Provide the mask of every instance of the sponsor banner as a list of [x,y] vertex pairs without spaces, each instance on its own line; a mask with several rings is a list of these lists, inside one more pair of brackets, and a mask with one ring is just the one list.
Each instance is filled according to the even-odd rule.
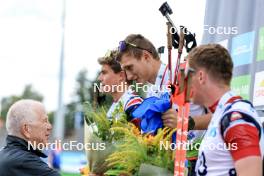
[[253,31],[254,32],[250,32],[239,35],[233,38],[232,41],[231,54],[234,64],[235,68],[237,66],[248,64],[250,64],[251,63],[253,59],[254,45],[255,32]]
[[264,71],[260,72],[257,72],[255,75],[254,91],[253,96],[253,105],[256,106],[260,106],[264,105]]
[[244,75],[242,76],[234,77],[231,82],[231,89],[239,95],[243,97],[245,99],[249,100],[250,96],[249,95],[250,89],[250,85],[251,79],[250,75]]
[[258,44],[257,57],[257,61],[259,61],[264,60],[264,27],[262,27],[261,29],[260,27],[259,33]]

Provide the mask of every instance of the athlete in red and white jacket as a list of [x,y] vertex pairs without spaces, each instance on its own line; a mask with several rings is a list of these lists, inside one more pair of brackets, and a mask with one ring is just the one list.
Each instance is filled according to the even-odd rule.
[[212,119],[205,136],[201,144],[199,152],[199,157],[196,165],[196,169],[197,175],[210,175],[214,176],[221,175],[237,175],[235,167],[235,162],[247,157],[254,156],[262,156],[264,152],[261,152],[261,144],[263,144],[263,130],[261,126],[260,119],[258,116],[256,111],[250,102],[245,101],[230,91],[226,93],[221,99],[215,103],[216,107],[211,107],[210,110],[214,113]]
[[197,47],[190,52],[188,56],[189,60],[188,68],[192,68],[194,71],[191,87],[193,92],[193,103],[203,105],[209,108],[213,114],[206,133],[199,150],[198,160],[196,166],[196,175],[217,176],[228,176],[232,175],[247,176],[262,176],[262,167],[263,129],[261,126],[260,119],[251,103],[243,100],[232,93],[230,86],[233,72],[233,63],[230,55],[225,48],[218,44],[209,44]]

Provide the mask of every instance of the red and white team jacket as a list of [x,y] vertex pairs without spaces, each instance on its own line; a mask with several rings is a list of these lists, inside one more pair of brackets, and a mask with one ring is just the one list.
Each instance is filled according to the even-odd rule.
[[[126,120],[133,122],[136,126],[139,126],[139,118],[130,119],[131,116],[130,116],[134,109],[142,103],[143,99],[139,96],[134,93],[131,89],[129,89],[122,95],[118,101],[113,103],[107,113],[107,117],[112,120],[115,109],[116,110],[119,110],[121,105],[123,107],[124,113],[125,111],[129,119]],[[118,116],[119,114],[117,113],[115,114],[117,119],[119,118]]]
[[260,119],[251,103],[244,100],[239,99],[233,92],[229,91],[222,96],[217,105],[207,131],[203,140],[200,147],[199,153],[198,160],[196,164],[196,171],[197,175],[204,176],[202,175],[211,176],[232,176],[237,174],[235,168],[234,163],[238,160],[248,156],[263,156],[263,129],[261,126]]

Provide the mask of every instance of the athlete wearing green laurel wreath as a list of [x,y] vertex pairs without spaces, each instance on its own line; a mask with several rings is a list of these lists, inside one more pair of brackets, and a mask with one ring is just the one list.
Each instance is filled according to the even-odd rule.
[[[125,72],[122,70],[120,64],[116,60],[117,55],[117,51],[113,50],[108,52],[105,56],[98,59],[98,61],[101,66],[101,71],[99,76],[98,79],[101,83],[101,86],[102,92],[110,94],[113,98],[113,103],[107,113],[107,117],[110,119],[117,118],[118,120],[118,113],[115,111],[119,111],[121,109],[126,113],[128,118],[127,120],[133,122],[138,128],[140,124],[140,119],[138,118],[134,118],[132,119],[130,115],[137,106],[142,103],[142,99],[140,96],[136,95],[134,91],[130,89],[128,84],[127,81]],[[115,117],[112,117],[114,113]]]

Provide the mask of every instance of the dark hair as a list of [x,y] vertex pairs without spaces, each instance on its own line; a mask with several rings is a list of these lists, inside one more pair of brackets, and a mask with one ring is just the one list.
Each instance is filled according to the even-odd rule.
[[189,63],[190,67],[196,70],[200,68],[202,68],[206,69],[211,76],[217,81],[220,81],[229,86],[232,78],[233,64],[231,56],[225,48],[218,44],[208,44],[206,45],[202,45],[193,49],[188,55],[189,59]]
[[122,71],[121,65],[120,64],[117,60],[118,55],[118,51],[116,50],[112,50],[110,51],[103,57],[98,58],[98,62],[100,65],[104,65],[105,64],[110,66],[110,68],[115,72],[113,73],[118,73]]
[[124,41],[126,42],[134,45],[138,47],[135,47],[128,44],[125,50],[119,53],[118,61],[119,60],[120,62],[122,55],[129,53],[128,54],[133,56],[138,59],[140,59],[143,53],[143,51],[144,49],[150,53],[153,57],[154,59],[159,60],[159,56],[157,51],[153,44],[146,38],[140,34],[131,34],[127,36]]

